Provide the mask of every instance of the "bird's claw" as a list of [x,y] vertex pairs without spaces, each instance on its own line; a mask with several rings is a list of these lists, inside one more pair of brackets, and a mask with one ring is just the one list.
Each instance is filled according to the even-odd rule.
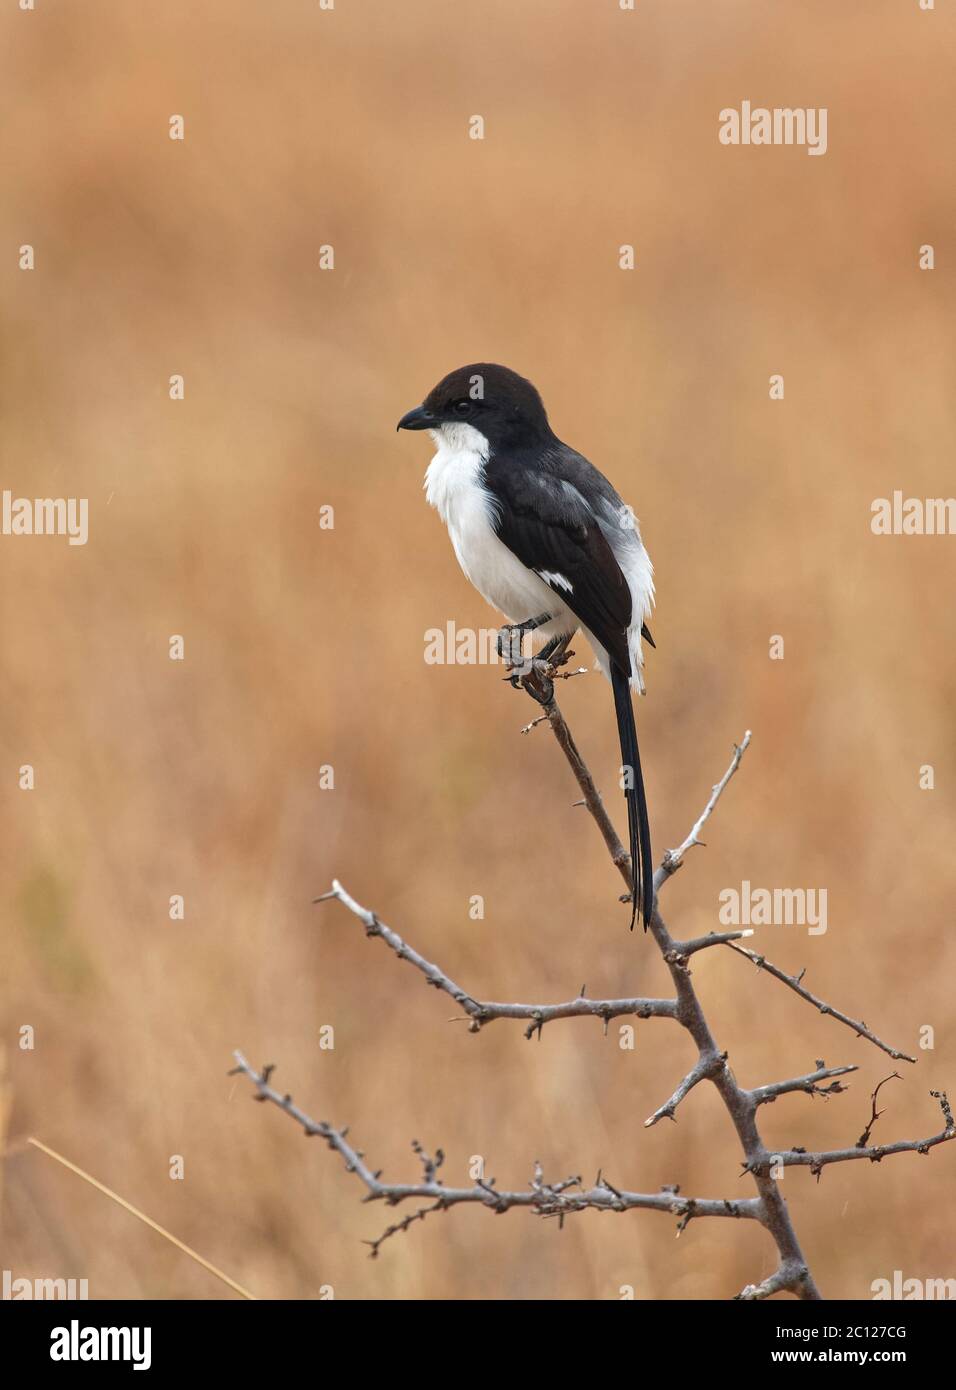
[[553,700],[555,669],[550,662],[536,657],[517,660],[512,664],[509,674],[504,678],[517,690],[523,688],[540,704],[547,705]]
[[523,659],[521,648],[523,629],[517,625],[505,625],[497,632],[497,650],[500,658],[513,667],[520,665]]

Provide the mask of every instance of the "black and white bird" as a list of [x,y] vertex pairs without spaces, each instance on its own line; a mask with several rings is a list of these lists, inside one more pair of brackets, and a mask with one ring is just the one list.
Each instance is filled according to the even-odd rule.
[[462,571],[487,601],[504,614],[514,637],[532,631],[547,642],[539,656],[552,660],[562,656],[574,632],[581,627],[613,687],[627,806],[633,886],[631,928],[640,902],[645,930],[653,908],[653,870],[648,814],[630,689],[644,692],[642,639],[654,645],[646,625],[654,598],[653,571],[635,516],[608,480],[584,457],[560,441],[552,431],[540,395],[531,382],[501,365],[478,363],[450,372],[399,422],[398,429],[429,430],[438,448],[424,478],[427,499],[445,522]]

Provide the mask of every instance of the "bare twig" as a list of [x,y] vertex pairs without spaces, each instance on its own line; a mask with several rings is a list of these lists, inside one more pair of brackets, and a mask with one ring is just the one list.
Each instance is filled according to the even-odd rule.
[[[872,1162],[879,1162],[886,1157],[902,1153],[927,1154],[932,1148],[956,1139],[956,1128],[943,1105],[946,1126],[942,1132],[925,1139],[898,1142],[879,1146],[862,1147],[858,1144],[850,1149],[812,1152],[799,1148],[776,1153],[759,1161],[773,1166],[807,1166],[818,1178],[823,1167],[835,1163],[867,1159]],[[946,1093],[931,1092],[942,1103]],[[751,1164],[746,1164],[745,1171],[755,1171]]]
[[844,1092],[847,1088],[835,1081],[828,1087],[822,1087],[819,1083],[825,1080],[854,1072],[859,1068],[855,1065],[846,1065],[834,1068],[826,1068],[820,1064],[816,1071],[801,1077],[770,1084],[752,1090],[748,1093],[756,1105],[771,1103],[776,1100],[778,1096],[799,1091],[812,1095],[820,1095],[825,1097]]
[[684,1078],[668,1101],[643,1122],[645,1128],[653,1127],[663,1118],[674,1120],[677,1106],[700,1081],[712,1077],[717,1069],[722,1068],[726,1060],[726,1052],[716,1057],[700,1057],[690,1073]]
[[412,1199],[431,1203],[389,1227],[377,1240],[369,1241],[374,1257],[383,1241],[433,1212],[464,1204],[478,1204],[500,1214],[515,1208],[527,1208],[542,1216],[565,1216],[589,1209],[604,1211],[654,1210],[679,1217],[684,1225],[696,1216],[762,1220],[758,1199],[708,1199],[683,1197],[670,1189],[654,1194],[630,1192],[613,1187],[600,1177],[591,1189],[573,1190],[580,1187],[580,1178],[573,1177],[554,1183],[545,1182],[540,1165],[536,1165],[527,1191],[499,1191],[492,1180],[483,1180],[464,1188],[446,1187],[437,1177],[438,1162],[429,1158],[417,1142],[411,1147],[423,1162],[424,1177],[422,1182],[395,1184],[382,1182],[381,1173],[370,1170],[362,1153],[348,1142],[347,1132],[311,1118],[294,1103],[290,1095],[281,1093],[270,1084],[273,1066],[256,1071],[239,1051],[234,1053],[236,1065],[229,1074],[243,1073],[255,1086],[255,1099],[273,1104],[301,1126],[307,1137],[320,1137],[343,1159],[347,1171],[357,1175],[366,1188],[366,1201],[381,1201],[393,1206]]
[[894,1072],[879,1082],[871,1095],[871,1115],[861,1136],[857,1141],[857,1148],[864,1148],[868,1145],[873,1128],[880,1117],[884,1112],[877,1110],[877,1100],[880,1089],[889,1081],[893,1079],[902,1079],[899,1074]]
[[802,985],[803,971],[797,976],[790,976],[767,960],[765,956],[728,942],[728,948],[749,959],[759,968],[779,980],[818,1010],[821,1014],[832,1017],[849,1027],[859,1036],[865,1038],[894,1059],[915,1063],[917,1059],[882,1041],[861,1021],[857,1021],[814,995]]
[[556,703],[552,700],[544,709],[553,733],[573,772],[582,792],[585,805],[597,824],[612,860],[627,885],[629,894],[632,890],[629,854],[621,842],[607,812],[593,778],[576,745],[566,722]]
[[450,995],[465,1011],[471,1022],[471,1031],[477,1032],[484,1025],[497,1019],[527,1020],[529,1024],[526,1034],[529,1038],[540,1033],[544,1024],[559,1019],[575,1017],[595,1017],[607,1024],[612,1018],[631,1015],[643,1019],[676,1017],[677,1000],[636,997],[623,999],[589,999],[580,995],[575,999],[553,1004],[526,1004],[476,1000],[453,981],[436,965],[419,954],[373,912],[360,905],[336,879],[330,891],[315,899],[316,903],[337,899],[364,924],[367,936],[380,938],[402,959],[414,965],[432,986]]
[[946,1093],[941,1091],[931,1090],[929,1095],[933,1098],[938,1100],[943,1113],[946,1127],[948,1131],[956,1130],[956,1121],[954,1118],[951,1106]]
[[539,715],[519,730],[522,735],[527,735],[536,727],[542,723],[547,722],[547,715]]
[[[927,1154],[931,1148],[956,1138],[956,1131],[946,1130],[923,1140],[901,1141],[892,1144],[862,1148],[855,1146],[848,1149],[814,1152],[797,1149],[774,1154],[773,1162],[782,1166],[808,1166],[814,1174],[825,1166],[835,1163],[866,1159],[879,1163],[883,1158],[901,1153]],[[755,1171],[748,1167],[746,1171]]]
[[756,1301],[765,1299],[780,1291],[791,1291],[794,1287],[794,1281],[799,1279],[801,1272],[799,1266],[793,1266],[785,1261],[778,1268],[774,1273],[758,1285],[748,1285],[735,1297],[737,1301]]
[[712,932],[700,937],[689,940],[685,942],[678,941],[674,942],[674,949],[677,956],[686,959],[691,955],[712,946],[724,944],[755,935],[752,928],[746,928],[724,933]]
[[740,766],[742,758],[750,744],[752,737],[751,731],[747,730],[739,745],[734,745],[734,752],[729,766],[721,779],[712,788],[712,794],[700,816],[685,839],[676,850],[670,850],[665,853],[660,870],[666,878],[676,872],[681,866],[685,854],[693,847],[703,845],[699,837],[703,827],[713,812],[724,790]]

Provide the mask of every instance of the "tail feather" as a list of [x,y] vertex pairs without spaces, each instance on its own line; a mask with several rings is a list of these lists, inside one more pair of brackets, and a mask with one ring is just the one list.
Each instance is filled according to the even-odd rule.
[[623,767],[627,784],[626,793],[632,884],[633,884],[631,926],[632,931],[640,900],[644,930],[648,926],[653,906],[653,864],[646,796],[643,781],[629,678],[612,662],[611,671]]

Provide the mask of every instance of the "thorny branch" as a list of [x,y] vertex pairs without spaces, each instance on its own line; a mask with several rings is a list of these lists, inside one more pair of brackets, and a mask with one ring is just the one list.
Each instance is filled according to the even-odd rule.
[[418,1183],[387,1183],[382,1180],[381,1170],[372,1171],[364,1161],[364,1154],[347,1142],[348,1129],[337,1130],[325,1122],[313,1120],[295,1105],[290,1095],[280,1093],[269,1084],[274,1067],[268,1066],[257,1072],[239,1051],[234,1053],[236,1065],[229,1074],[245,1074],[256,1087],[256,1100],[271,1102],[298,1123],[308,1137],[320,1137],[344,1160],[347,1172],[355,1172],[367,1189],[364,1201],[382,1201],[391,1207],[415,1198],[433,1203],[389,1227],[377,1240],[369,1242],[374,1256],[382,1242],[430,1213],[463,1204],[479,1204],[499,1214],[520,1206],[544,1216],[563,1217],[589,1208],[603,1211],[654,1210],[679,1216],[682,1229],[693,1217],[710,1216],[762,1220],[758,1198],[729,1200],[682,1197],[676,1189],[667,1189],[655,1194],[636,1193],[614,1187],[599,1173],[593,1186],[585,1190],[578,1176],[547,1184],[537,1163],[527,1191],[498,1191],[494,1179],[476,1181],[470,1188],[446,1187],[436,1175],[441,1159],[431,1160],[416,1141],[411,1145],[423,1164],[424,1180]]
[[871,1115],[861,1136],[857,1141],[856,1147],[862,1149],[868,1145],[873,1128],[880,1117],[884,1112],[877,1110],[877,1101],[879,1093],[883,1086],[893,1079],[903,1079],[895,1072],[879,1082],[871,1095]]
[[668,999],[641,998],[592,1000],[586,998],[583,989],[575,999],[553,1004],[526,1004],[476,1000],[435,965],[411,947],[373,912],[357,903],[336,879],[330,891],[315,899],[316,904],[334,898],[344,904],[364,925],[367,937],[380,937],[401,960],[406,960],[422,973],[429,984],[451,996],[471,1021],[470,1031],[478,1032],[483,1025],[498,1019],[528,1020],[529,1025],[525,1032],[527,1038],[539,1035],[545,1023],[564,1018],[590,1016],[603,1020],[605,1027],[612,1018],[629,1015],[645,1019],[653,1017],[676,1018],[676,1001]]
[[867,1039],[895,1060],[901,1060],[915,1064],[916,1058],[888,1045],[871,1032],[863,1022],[855,1020],[817,997],[803,987],[802,982],[805,970],[796,976],[790,976],[767,960],[764,956],[733,944],[731,939],[725,943],[733,950],[751,960],[757,967],[779,980],[818,1010],[822,1014],[832,1017],[849,1027],[859,1036]]
[[[752,734],[748,730],[688,835],[678,848],[666,852],[654,877],[655,902],[649,930],[670,973],[676,997],[588,1000],[583,988],[575,999],[553,1004],[521,1004],[477,1000],[349,894],[337,880],[316,902],[336,899],[363,923],[367,936],[380,938],[398,957],[414,966],[430,985],[454,998],[475,1034],[489,1022],[508,1018],[526,1021],[525,1037],[540,1036],[545,1023],[572,1017],[597,1017],[605,1024],[619,1016],[673,1019],[688,1031],[698,1048],[698,1060],[673,1093],[644,1123],[650,1128],[666,1117],[674,1121],[676,1109],[702,1080],[713,1083],[729,1114],[744,1153],[743,1171],[751,1175],[758,1191],[755,1198],[730,1200],[681,1197],[677,1187],[649,1195],[614,1188],[601,1174],[587,1190],[578,1176],[547,1184],[537,1163],[528,1191],[499,1191],[492,1180],[479,1179],[469,1188],[447,1188],[437,1176],[443,1155],[430,1159],[416,1142],[413,1146],[424,1167],[424,1181],[410,1184],[387,1183],[347,1141],[347,1131],[313,1120],[270,1084],[271,1066],[258,1072],[236,1051],[236,1071],[245,1074],[256,1088],[255,1099],[276,1105],[300,1125],[308,1136],[322,1137],[366,1187],[366,1200],[395,1205],[410,1199],[428,1203],[388,1227],[378,1239],[369,1242],[374,1257],[384,1240],[431,1214],[459,1204],[474,1203],[500,1213],[521,1206],[562,1223],[567,1216],[589,1208],[602,1211],[655,1210],[679,1216],[678,1233],[695,1217],[714,1216],[755,1219],[769,1231],[780,1257],[776,1271],[758,1285],[748,1285],[737,1297],[748,1302],[786,1291],[804,1300],[821,1298],[803,1253],[774,1173],[788,1166],[807,1166],[818,1179],[827,1164],[865,1158],[873,1162],[902,1151],[926,1154],[932,1147],[956,1138],[956,1126],[945,1092],[931,1092],[943,1108],[944,1130],[928,1139],[867,1147],[877,1115],[874,1091],[872,1120],[855,1148],[811,1153],[799,1148],[772,1154],[764,1145],[755,1120],[759,1107],[796,1092],[828,1098],[847,1089],[836,1079],[857,1069],[851,1065],[829,1068],[819,1060],[813,1073],[747,1090],[740,1086],[715,1042],[691,980],[688,958],[711,946],[724,944],[779,980],[821,1012],[838,1020],[897,1060],[916,1060],[879,1039],[867,1026],[822,1001],[802,986],[803,973],[793,978],[756,953],[734,944],[752,931],[715,933],[683,942],[671,936],[655,901],[667,880],[679,870],[689,849],[703,844],[700,835],[749,746]],[[553,671],[533,661],[521,676],[521,684],[544,710],[523,732],[546,720],[579,785],[584,801],[631,896],[631,861],[613,827],[595,783],[553,696]]]
[[[931,1148],[956,1138],[956,1127],[953,1123],[951,1114],[947,1114],[948,1104],[946,1093],[930,1092],[940,1103],[944,1116],[944,1129],[937,1134],[923,1140],[901,1141],[879,1146],[869,1146],[858,1144],[851,1148],[830,1151],[810,1152],[800,1148],[779,1152],[771,1156],[769,1161],[772,1166],[807,1166],[815,1176],[819,1177],[823,1167],[833,1163],[865,1159],[877,1163],[886,1157],[901,1153],[914,1152],[925,1156]],[[755,1171],[750,1164],[745,1164],[745,1171]]]

